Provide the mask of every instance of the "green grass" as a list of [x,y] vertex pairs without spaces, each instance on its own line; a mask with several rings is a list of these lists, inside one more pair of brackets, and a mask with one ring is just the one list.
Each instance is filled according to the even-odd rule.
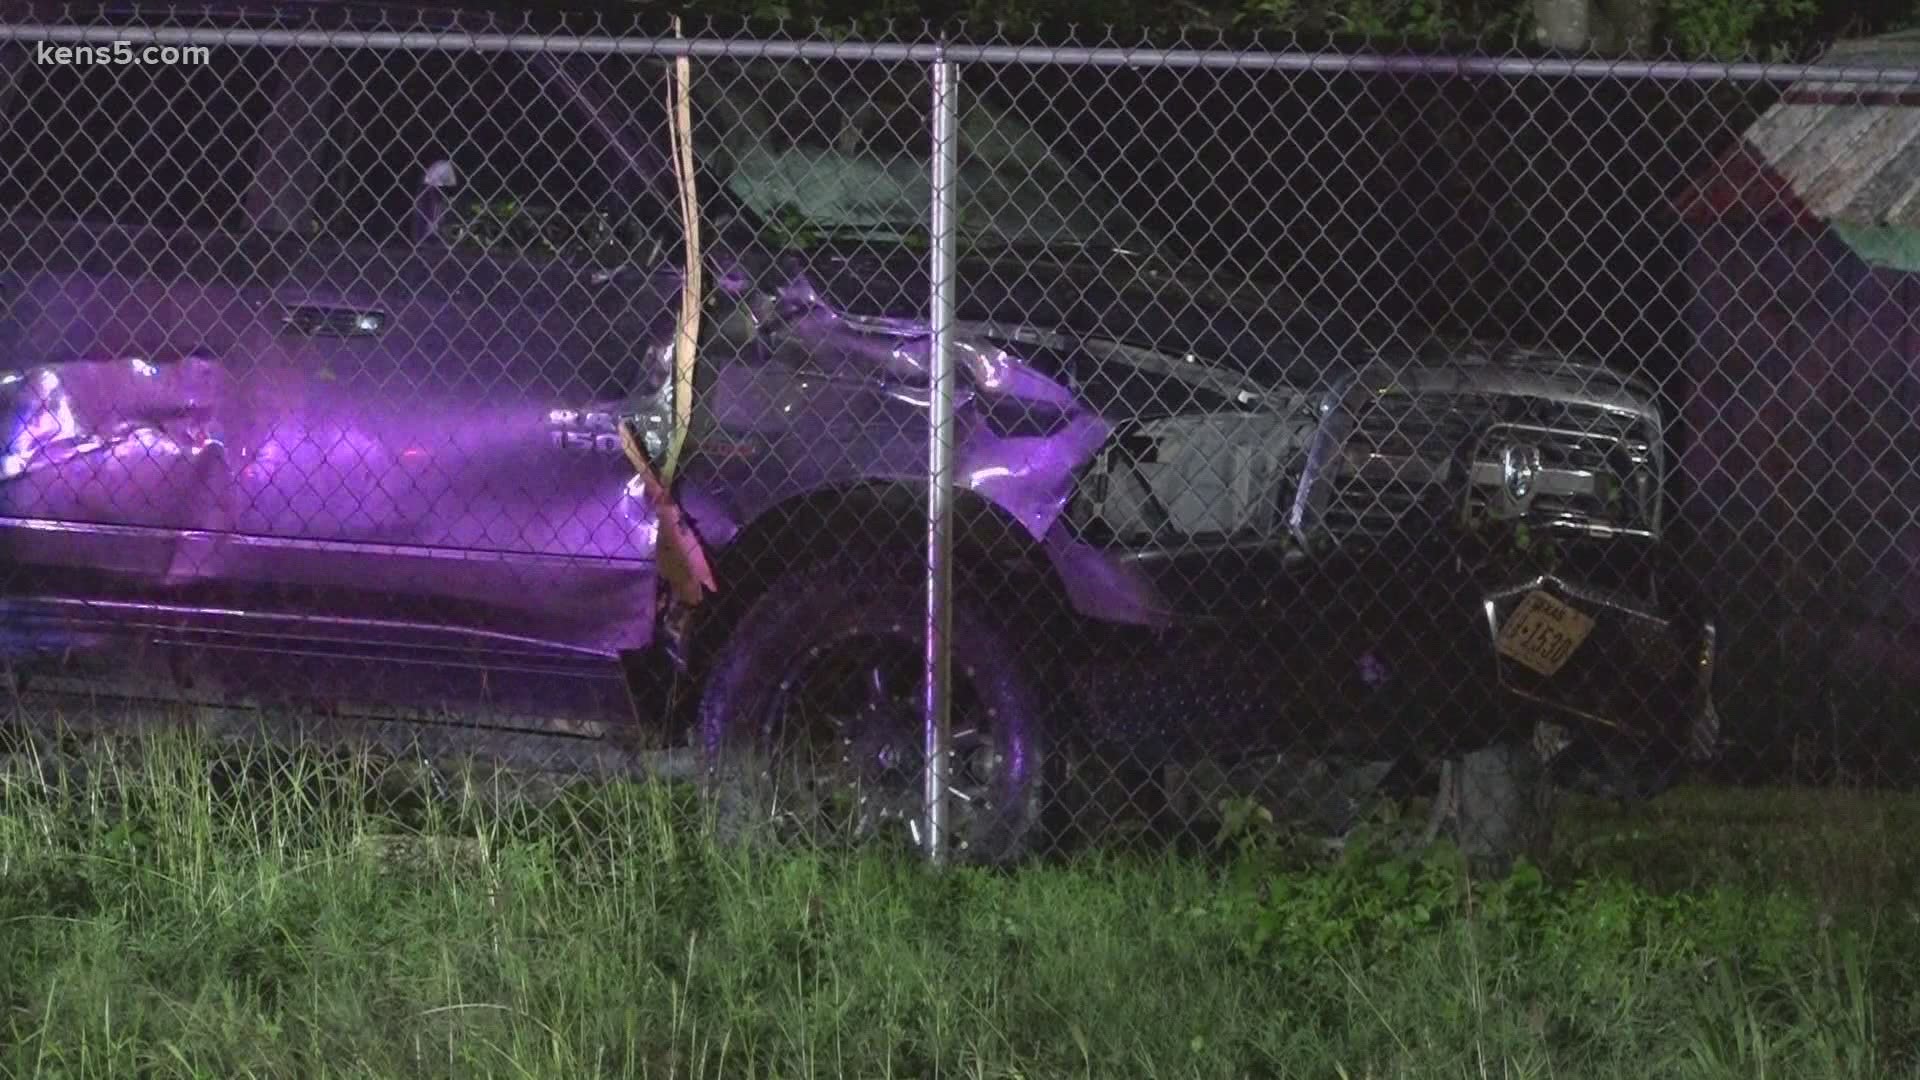
[[1336,864],[1305,868],[1255,833],[1212,859],[1102,855],[1004,873],[928,869],[877,853],[741,852],[710,843],[691,797],[664,786],[614,785],[541,807],[463,799],[378,799],[357,762],[310,757],[230,759],[187,737],[107,744],[86,775],[50,791],[14,765],[0,785],[0,1074],[27,1077],[445,1076],[562,1077],[1920,1077],[1920,909],[1910,840],[1920,803],[1857,794],[1680,792],[1635,812],[1577,807],[1552,865],[1495,881],[1473,881],[1447,852],[1397,860],[1362,842]]

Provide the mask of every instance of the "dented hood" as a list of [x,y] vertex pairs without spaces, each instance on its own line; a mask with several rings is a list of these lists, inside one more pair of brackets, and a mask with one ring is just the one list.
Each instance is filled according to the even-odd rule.
[[[1394,332],[1335,313],[1310,310],[1288,291],[1235,273],[1179,265],[1146,251],[1061,245],[1048,247],[963,248],[958,266],[957,315],[965,323],[1028,327],[1076,337],[1111,340],[1217,366],[1267,387],[1313,385],[1400,345]],[[926,321],[931,288],[926,251],[907,247],[827,243],[783,256],[773,274],[784,281],[802,277],[825,302],[851,314]]]

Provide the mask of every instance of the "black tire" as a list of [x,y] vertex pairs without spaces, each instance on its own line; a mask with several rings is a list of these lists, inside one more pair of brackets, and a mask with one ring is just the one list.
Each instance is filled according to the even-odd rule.
[[[901,575],[866,569],[812,568],[776,581],[742,616],[716,655],[700,693],[695,728],[722,835],[732,841],[773,834],[791,813],[809,818],[798,825],[810,833],[821,771],[817,758],[800,759],[807,733],[789,712],[796,682],[805,687],[808,666],[855,642],[873,642],[917,657],[924,653],[924,588]],[[956,588],[951,635],[956,777],[961,772],[960,732],[987,728],[985,758],[999,761],[978,804],[950,800],[954,821],[948,849],[954,861],[1001,865],[1029,853],[1045,799],[1047,696],[1011,636],[978,610],[978,604]],[[909,804],[924,776],[917,747],[922,729],[916,709],[882,717],[866,711],[832,736],[836,743],[862,743],[831,766],[842,773],[828,784],[859,784],[861,793],[881,789],[880,781],[867,782],[868,739],[887,744],[883,753],[907,754],[902,797]]]

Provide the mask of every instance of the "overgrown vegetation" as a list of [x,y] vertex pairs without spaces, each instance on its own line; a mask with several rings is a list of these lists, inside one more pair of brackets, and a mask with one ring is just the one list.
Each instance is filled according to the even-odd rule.
[[1300,858],[1281,838],[1250,824],[1208,857],[1102,855],[1007,873],[928,870],[884,854],[746,853],[708,843],[696,799],[668,786],[608,786],[543,805],[371,781],[366,760],[222,754],[186,736],[100,744],[58,775],[24,753],[7,759],[0,818],[0,1074],[24,1076],[1430,1076],[1920,1077],[1920,909],[1910,845],[1915,804],[1866,796],[1681,794],[1643,811],[1580,810],[1553,865],[1475,881],[1447,851],[1400,859],[1363,840],[1332,864]]

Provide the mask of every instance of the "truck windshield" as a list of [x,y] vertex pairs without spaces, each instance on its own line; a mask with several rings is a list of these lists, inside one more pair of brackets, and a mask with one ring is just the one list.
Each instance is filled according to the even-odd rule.
[[[809,236],[910,243],[924,240],[930,224],[931,101],[925,68],[914,65],[698,60],[693,65],[695,152],[710,211],[730,218],[743,211],[786,242],[804,243]],[[969,247],[1147,249],[1153,243],[1095,181],[1014,111],[970,89],[962,94],[956,207],[962,244]],[[665,165],[667,61],[645,60],[618,74],[601,64],[600,76],[613,78],[628,137],[648,135],[659,165]]]

